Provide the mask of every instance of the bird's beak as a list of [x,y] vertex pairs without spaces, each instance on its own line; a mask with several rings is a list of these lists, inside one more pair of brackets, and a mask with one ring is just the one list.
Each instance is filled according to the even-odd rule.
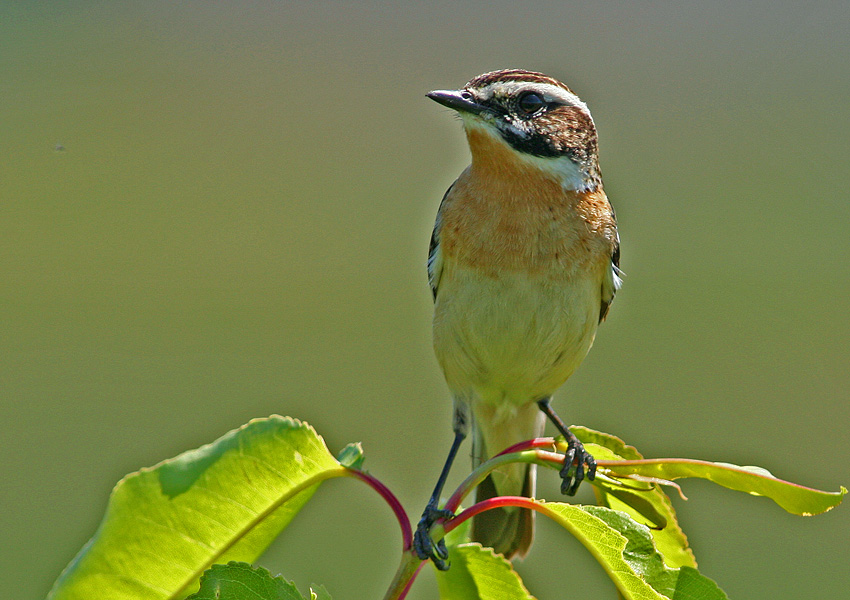
[[485,111],[485,107],[475,102],[471,94],[464,90],[453,91],[447,90],[438,90],[427,93],[426,96],[442,105],[462,113],[479,114]]

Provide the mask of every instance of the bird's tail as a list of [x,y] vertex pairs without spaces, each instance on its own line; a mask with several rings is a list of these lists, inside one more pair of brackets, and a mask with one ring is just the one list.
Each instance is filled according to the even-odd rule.
[[[491,548],[509,559],[516,556],[525,557],[532,543],[534,531],[534,511],[522,508],[509,507],[489,509],[473,517],[471,528],[471,539]],[[542,435],[545,418],[534,402],[519,409],[516,414],[505,420],[492,419],[492,415],[475,414],[473,464],[479,464],[513,444]],[[514,463],[493,471],[476,489],[476,502],[499,496],[518,496],[534,497],[536,485],[536,465],[523,463]]]
[[[534,527],[534,511],[524,508],[508,507],[510,508],[496,508],[480,513],[472,519],[471,539],[491,548],[509,559],[516,556],[523,558],[527,553],[533,541]],[[477,488],[476,495],[477,502],[490,498],[503,495],[497,491],[489,475]],[[525,485],[520,495],[527,496],[533,495],[535,482],[536,465],[523,465],[526,471]]]

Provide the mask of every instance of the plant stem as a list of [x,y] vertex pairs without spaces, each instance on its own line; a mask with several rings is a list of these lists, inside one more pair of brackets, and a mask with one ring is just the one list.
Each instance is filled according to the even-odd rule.
[[[513,446],[482,464],[467,477],[445,504],[445,508],[455,512],[463,499],[493,470],[505,464],[516,462],[535,463],[558,468],[563,462],[563,455],[542,448],[558,448],[552,438],[540,438]],[[403,545],[402,559],[394,578],[383,600],[404,600],[415,578],[425,563],[412,550],[412,530],[408,516],[398,500],[387,487],[374,477],[362,471],[348,468],[345,473],[366,483],[382,496],[392,509],[402,529]],[[431,532],[436,539],[441,539],[449,531],[478,512],[499,506],[523,504],[530,501],[526,498],[503,497],[489,500],[477,504],[445,523],[437,522]]]
[[475,504],[460,513],[444,525],[444,532],[447,534],[467,520],[480,513],[494,508],[507,507],[515,507],[532,509],[540,512],[544,512],[541,504],[534,500],[526,497],[518,496],[502,496],[488,499]]
[[365,482],[377,492],[387,503],[393,511],[399,523],[402,532],[403,544],[403,551],[408,551],[412,546],[413,535],[409,517],[403,508],[396,496],[382,483],[374,477],[362,471],[356,469],[346,468],[346,474]]
[[406,596],[412,584],[420,569],[424,566],[425,562],[418,558],[412,550],[408,549],[402,553],[402,559],[395,576],[383,600],[403,600]]
[[[511,463],[534,463],[543,465],[560,467],[563,463],[564,458],[562,454],[539,449],[534,445],[526,442],[511,448],[532,446],[532,449],[508,453],[502,453],[490,459],[474,470],[461,484],[445,504],[445,508],[453,512],[457,510],[464,498],[480,483],[485,479],[490,472],[501,466]],[[540,445],[551,445],[551,438]],[[532,443],[537,441],[533,439]]]
[[541,437],[528,440],[515,444],[498,453],[497,456],[519,452],[532,449],[539,449],[544,448],[558,451],[559,445],[555,438],[549,437]]

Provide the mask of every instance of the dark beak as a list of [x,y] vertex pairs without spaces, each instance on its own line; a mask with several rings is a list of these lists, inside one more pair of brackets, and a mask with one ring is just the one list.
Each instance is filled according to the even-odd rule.
[[429,92],[426,96],[442,105],[460,112],[464,112],[474,114],[479,114],[485,111],[485,107],[475,102],[472,95],[468,91],[462,90],[457,91],[440,90]]

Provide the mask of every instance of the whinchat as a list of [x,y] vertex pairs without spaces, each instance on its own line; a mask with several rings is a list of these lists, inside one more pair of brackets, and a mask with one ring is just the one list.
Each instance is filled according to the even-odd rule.
[[[547,414],[569,441],[562,475],[562,490],[572,496],[584,477],[595,478],[595,461],[548,405],[554,392],[569,378],[585,357],[620,285],[618,232],[614,212],[604,191],[597,156],[597,131],[587,106],[564,83],[540,73],[521,70],[501,70],[477,76],[458,91],[432,91],[426,96],[460,115],[471,153],[471,163],[447,190],[438,211],[430,245],[428,273],[434,301],[433,338],[437,357],[453,397],[455,439],[446,464],[416,534],[416,549],[422,559],[432,557],[439,568],[447,568],[445,546],[430,539],[429,530],[435,519],[446,516],[436,506],[456,450],[472,427],[474,465],[518,442],[542,435]],[[497,508],[474,517],[471,538],[509,557],[526,555],[532,541],[534,520],[532,510]],[[477,500],[506,495],[534,496],[536,475],[534,464],[512,464],[494,471],[477,489]]]

